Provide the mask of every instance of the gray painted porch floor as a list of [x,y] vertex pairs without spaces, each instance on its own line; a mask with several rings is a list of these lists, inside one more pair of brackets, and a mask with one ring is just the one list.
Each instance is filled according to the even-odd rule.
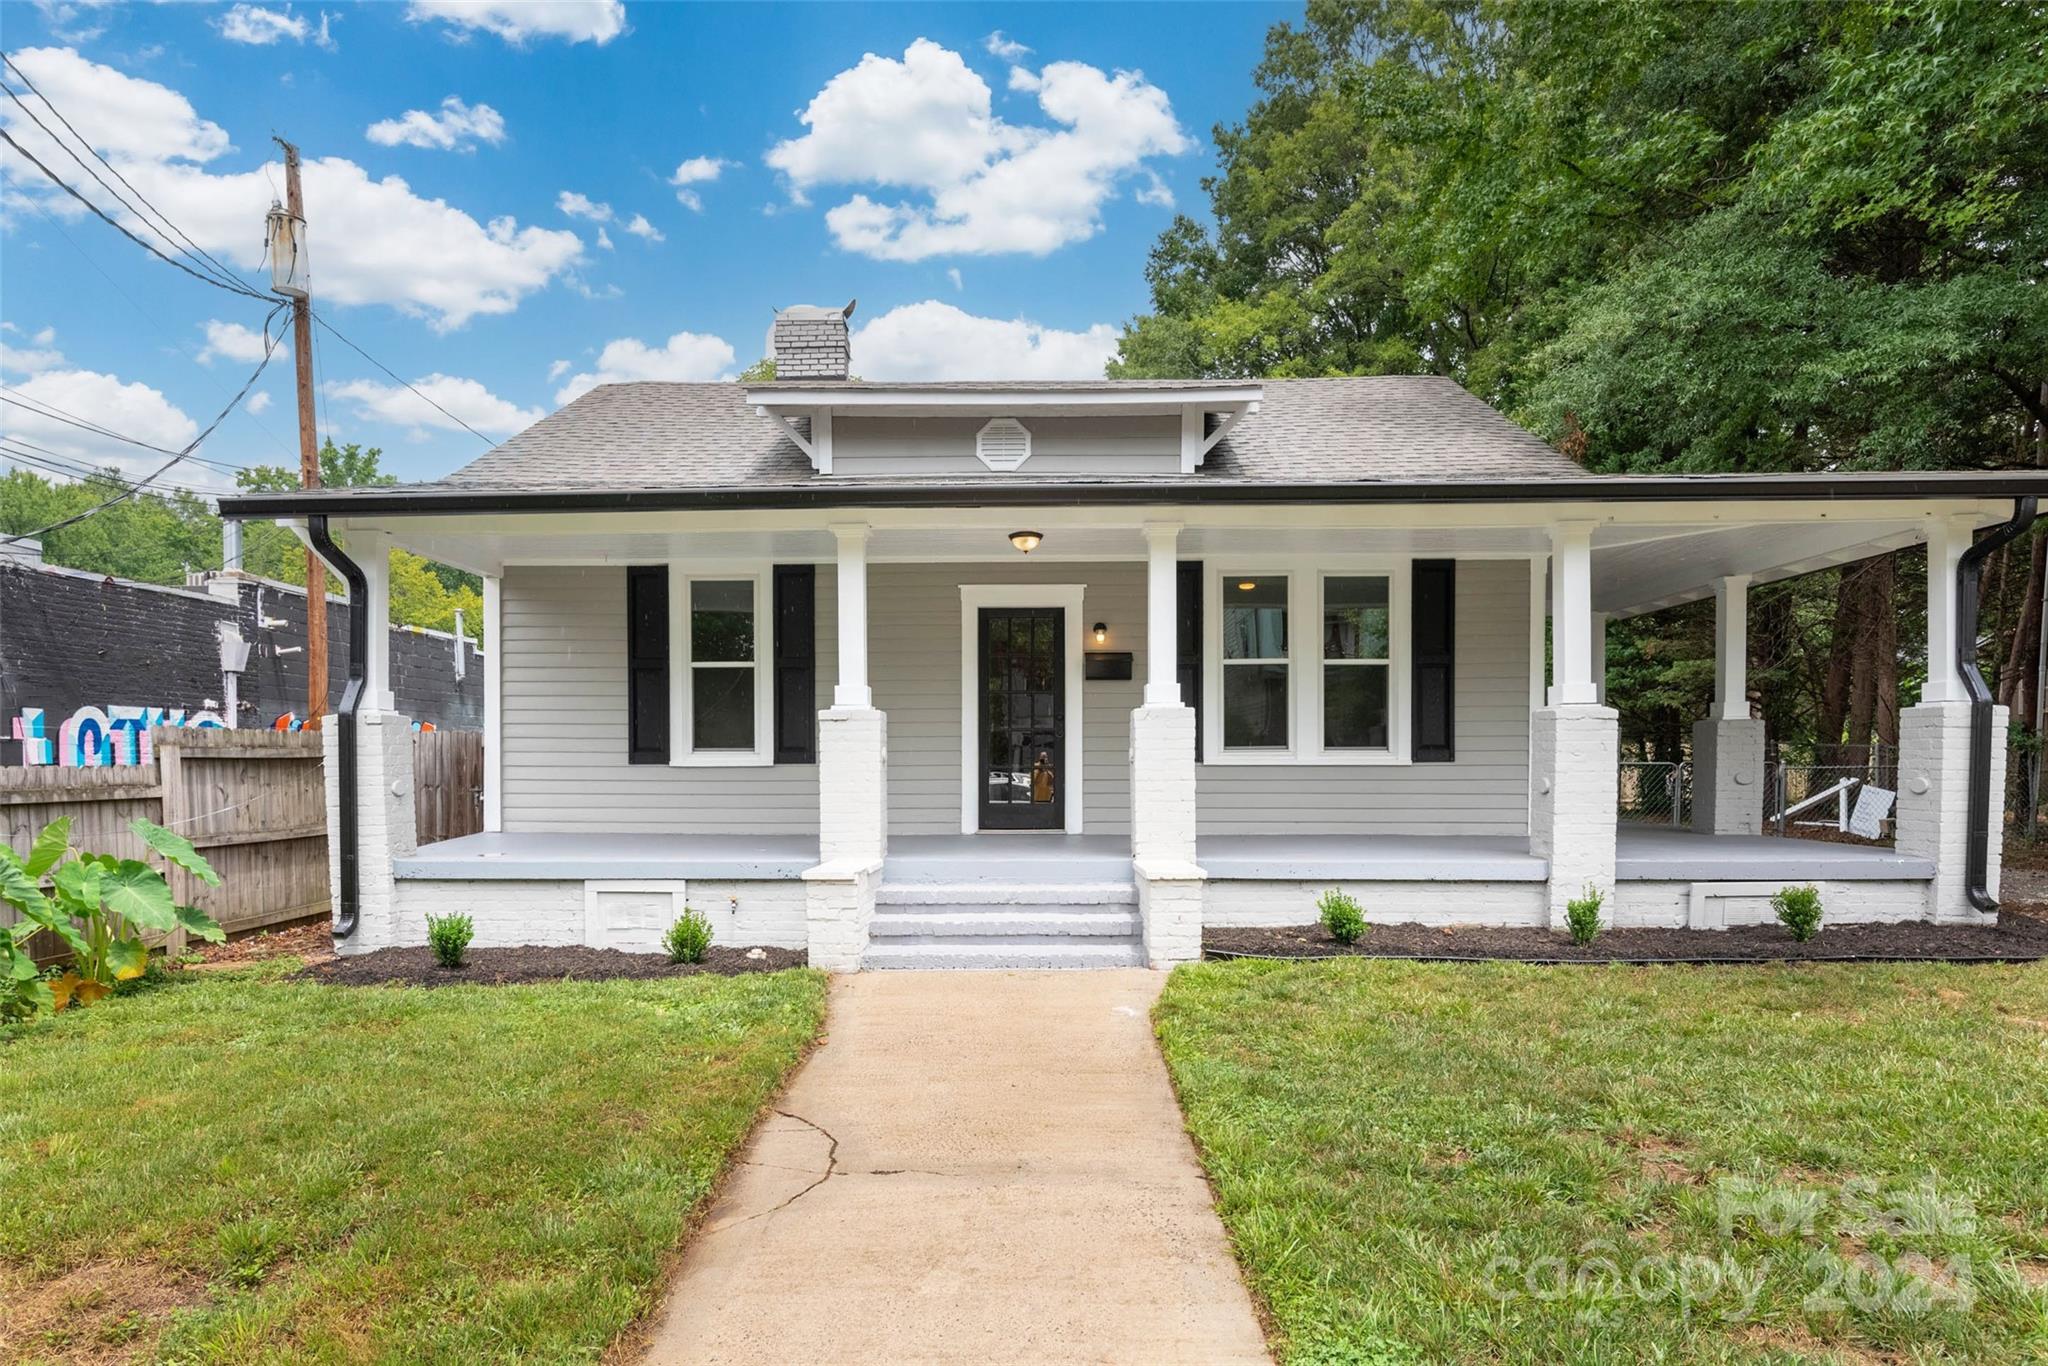
[[[772,880],[795,879],[818,860],[813,837],[571,832],[519,832],[470,835],[422,847],[395,865],[400,878],[475,880],[687,879]],[[1200,841],[1198,861],[1212,879],[1391,881],[1542,881],[1548,868],[1520,837],[1292,835],[1210,836]],[[1883,848],[1763,836],[1710,836],[1667,827],[1623,824],[1617,832],[1617,877],[1624,881],[1761,881],[1924,880],[1934,875],[1931,863]],[[1130,847],[1125,836],[988,833],[893,837],[882,880],[890,884],[1000,882],[1067,883],[1129,882]]]

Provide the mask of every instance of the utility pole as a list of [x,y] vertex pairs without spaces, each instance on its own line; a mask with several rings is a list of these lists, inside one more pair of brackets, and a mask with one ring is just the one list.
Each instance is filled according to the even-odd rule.
[[[321,484],[313,385],[312,319],[303,259],[305,222],[298,148],[280,137],[275,139],[284,151],[286,190],[286,241],[292,254],[288,277],[296,287],[283,290],[292,302],[300,456],[301,488],[317,489]],[[307,698],[303,726],[318,730],[328,708],[328,649],[324,569],[318,556],[309,547],[307,556]],[[275,283],[280,236],[275,230],[270,235]],[[352,604],[353,610],[365,610],[362,604]]]

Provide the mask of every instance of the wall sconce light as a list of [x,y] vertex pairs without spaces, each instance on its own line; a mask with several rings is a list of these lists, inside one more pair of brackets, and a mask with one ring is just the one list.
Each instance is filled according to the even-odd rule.
[[1098,621],[1092,626],[1092,633],[1093,643],[1099,647],[1108,643],[1108,629],[1105,623]]
[[1020,552],[1028,555],[1042,543],[1043,537],[1040,532],[1029,530],[1020,530],[1010,533],[1008,538],[1011,544]]

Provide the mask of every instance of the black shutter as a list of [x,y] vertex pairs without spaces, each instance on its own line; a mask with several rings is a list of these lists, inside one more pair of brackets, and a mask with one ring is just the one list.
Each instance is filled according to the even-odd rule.
[[805,565],[776,565],[773,571],[775,764],[807,764],[816,762],[816,722],[815,566]]
[[627,642],[629,762],[635,764],[667,763],[670,757],[669,726],[669,569],[665,566],[631,566],[626,570],[628,607]]
[[1195,709],[1197,762],[1201,761],[1203,725],[1203,599],[1202,563],[1198,561],[1180,561],[1177,566],[1177,671],[1182,703]]
[[1415,762],[1452,762],[1455,756],[1454,733],[1455,560],[1415,560],[1412,566],[1411,620],[1413,699],[1413,734],[1412,757]]

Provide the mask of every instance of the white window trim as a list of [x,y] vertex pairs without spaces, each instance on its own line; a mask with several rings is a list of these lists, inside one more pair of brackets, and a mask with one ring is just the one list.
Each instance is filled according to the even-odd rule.
[[[1204,764],[1224,765],[1404,766],[1412,763],[1411,711],[1412,665],[1410,606],[1411,558],[1390,556],[1267,558],[1252,560],[1213,559],[1204,568],[1203,651]],[[1385,750],[1324,749],[1321,738],[1323,695],[1322,631],[1323,585],[1326,578],[1382,574],[1389,579],[1390,639],[1389,748]],[[1222,612],[1228,582],[1280,575],[1288,578],[1289,739],[1286,748],[1226,749],[1223,742],[1222,675]]]
[[[674,767],[751,767],[773,765],[773,616],[769,590],[771,568],[754,562],[746,565],[671,562],[669,570],[672,756],[670,762]],[[755,622],[754,695],[755,711],[754,746],[751,750],[723,749],[698,751],[695,747],[692,696],[693,668],[690,633],[691,585],[699,581],[747,582],[752,585]]]
[[1063,662],[1065,705],[1063,771],[1065,786],[1064,833],[1084,833],[1084,626],[1085,584],[961,584],[961,722],[960,732],[962,789],[961,826],[963,834],[983,833],[979,821],[979,640],[979,610],[984,607],[1049,607],[1063,609],[1065,622]]

